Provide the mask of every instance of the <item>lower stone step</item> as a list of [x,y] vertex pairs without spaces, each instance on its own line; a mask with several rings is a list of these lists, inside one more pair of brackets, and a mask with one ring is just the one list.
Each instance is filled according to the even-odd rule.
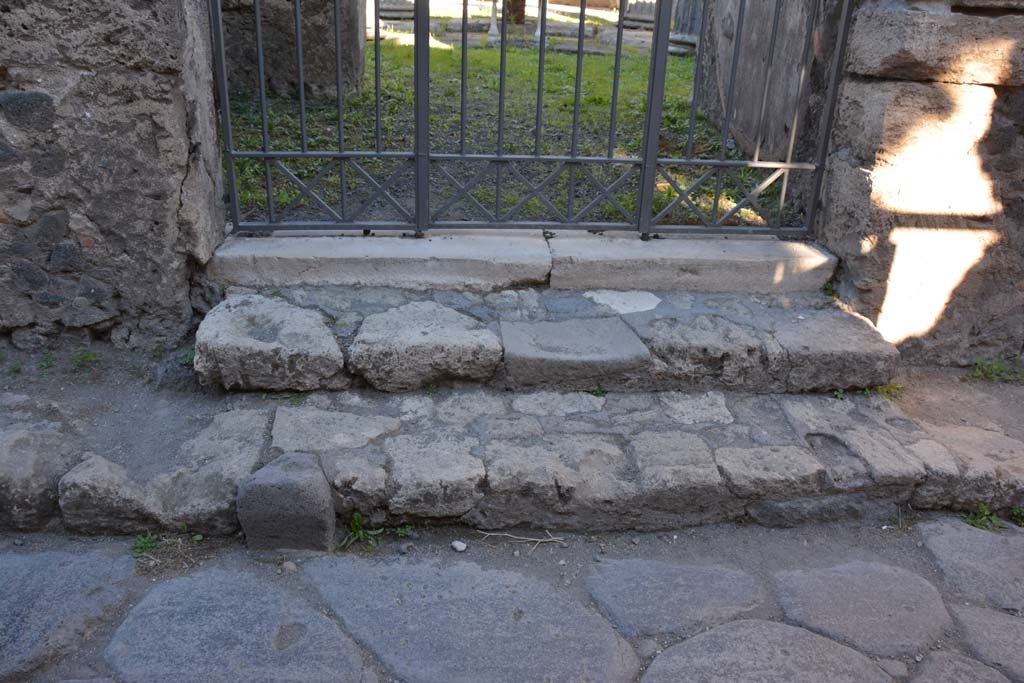
[[510,289],[485,294],[447,290],[407,290],[384,287],[326,287],[228,288],[226,299],[211,310],[197,332],[195,366],[202,380],[236,390],[315,390],[367,386],[392,393],[467,381],[510,390],[537,387],[583,390],[657,390],[726,388],[755,392],[812,392],[886,385],[893,379],[899,356],[866,319],[841,309],[833,299],[820,293],[746,295],[676,291]]

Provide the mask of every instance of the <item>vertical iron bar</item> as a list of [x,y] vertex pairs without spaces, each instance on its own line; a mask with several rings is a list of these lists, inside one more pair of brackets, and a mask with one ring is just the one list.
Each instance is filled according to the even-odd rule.
[[[740,0],[735,33],[735,40],[731,63],[729,80],[727,86],[726,103],[722,125],[722,133],[719,160],[724,161],[726,157],[730,125],[733,107],[735,88],[738,65],[742,42],[746,5],[746,0]],[[718,215],[721,196],[722,171],[720,167],[716,172],[715,192],[711,218],[713,224],[718,224]]]
[[234,149],[229,104],[225,54],[224,53],[222,20],[221,15],[220,0],[211,0],[210,6],[217,88],[222,121],[224,150],[227,157],[226,172],[229,191],[230,214],[232,220],[233,230],[237,230],[240,223],[234,156]]
[[430,23],[429,0],[414,0],[414,96],[415,118],[415,209],[416,235],[421,236],[429,227],[430,220],[429,207],[429,190],[430,152],[429,95],[430,77],[429,73]]
[[754,156],[753,161],[760,161],[760,157],[764,131],[764,118],[766,112],[769,88],[773,73],[775,50],[783,0],[776,0],[767,59],[764,82],[758,120]]
[[[341,35],[342,29],[340,5],[340,0],[334,0],[334,18],[336,65],[336,95],[337,117],[337,136],[339,152],[345,152],[344,125],[344,89],[342,67],[342,46]],[[340,212],[343,219],[345,215],[345,198],[346,192],[345,169],[345,159],[338,159],[340,194]],[[359,29],[365,31],[365,26]]]
[[[255,32],[257,56],[257,64],[259,84],[258,89],[261,113],[262,150],[268,153],[270,146],[268,118],[268,108],[266,92],[265,59],[264,61],[261,11],[261,0],[254,0]],[[276,210],[270,159],[264,159],[265,187],[267,201],[269,222],[276,223]]]
[[658,164],[661,119],[666,76],[672,0],[656,0],[655,20],[652,38],[652,53],[649,72],[646,116],[644,123],[640,196],[637,223],[642,238],[647,239],[650,235],[653,212],[653,196]]
[[704,0],[702,8],[701,22],[698,31],[697,37],[698,41],[690,107],[690,113],[687,133],[686,158],[693,158],[694,131],[696,123],[696,115],[698,107],[700,91],[703,75],[703,65],[705,50],[704,32],[708,22],[710,0]]
[[[578,156],[578,146],[580,117],[583,57],[584,49],[586,0],[580,0],[580,15],[578,29],[573,113],[570,156],[574,158]],[[575,179],[577,166],[572,163],[569,167],[567,216],[571,219],[574,215],[575,193],[576,186]]]
[[535,134],[535,144],[534,155],[539,156],[541,152],[541,140],[543,121],[543,101],[546,47],[546,22],[547,0],[540,0],[539,7],[539,48],[538,81]]
[[813,230],[820,202],[828,151],[838,97],[838,88],[849,35],[849,27],[852,5],[850,0],[843,0],[842,13],[835,51],[830,69],[827,109],[825,115],[823,129],[820,134],[816,159],[814,190],[808,210],[805,228],[809,231]]
[[608,144],[608,157],[613,159],[617,122],[617,110],[619,90],[619,82],[621,67],[622,48],[624,24],[625,8],[620,6],[616,32],[615,57],[614,63],[609,135]]
[[[500,159],[504,154],[505,91],[506,87],[507,45],[507,30],[508,0],[502,0],[502,12],[500,28],[500,42],[499,89],[498,114],[498,131],[497,138],[498,144],[497,155]],[[501,200],[501,178],[502,164],[500,160],[496,164],[495,217],[500,216]]]
[[380,24],[380,0],[374,0],[374,57],[375,109],[375,151],[382,152],[381,91],[381,47]]
[[[793,120],[790,130],[790,137],[787,149],[786,162],[791,164],[794,154],[803,92],[807,79],[813,36],[816,25],[818,0],[810,0],[805,39],[800,63],[801,67],[796,98],[794,102],[794,111]],[[781,226],[790,175],[790,171],[785,170],[783,177],[778,210],[777,223]]]
[[460,120],[460,135],[459,150],[461,154],[465,154],[466,123],[467,119],[467,89],[468,67],[468,0],[463,0],[463,8],[461,38],[462,51],[461,58],[461,90],[460,101],[461,105]]
[[304,63],[302,33],[301,0],[294,0],[294,10],[296,43],[297,65],[299,100],[300,109],[299,114],[300,121],[301,151],[304,152],[308,151],[305,98]]

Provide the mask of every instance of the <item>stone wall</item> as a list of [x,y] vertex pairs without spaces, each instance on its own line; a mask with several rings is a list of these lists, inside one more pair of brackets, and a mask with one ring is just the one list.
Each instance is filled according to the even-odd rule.
[[1014,358],[1024,350],[1024,2],[1013,0],[929,1],[881,0],[864,3],[858,10],[852,32],[828,169],[825,212],[819,225],[819,241],[841,258],[836,284],[843,301],[874,321],[887,339],[898,344],[907,362],[968,364],[978,357]]
[[191,268],[208,260],[223,236],[224,222],[220,209],[220,170],[206,6],[203,0],[152,2],[117,0],[71,3],[60,0],[9,0],[0,7],[0,334],[9,334],[19,348],[39,347],[60,333],[109,337],[120,346],[135,346],[176,341],[190,331],[194,313],[189,294]]

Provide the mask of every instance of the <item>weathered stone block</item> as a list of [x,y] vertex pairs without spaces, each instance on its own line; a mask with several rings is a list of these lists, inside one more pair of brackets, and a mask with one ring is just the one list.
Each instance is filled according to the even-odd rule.
[[59,432],[25,427],[15,427],[0,432],[0,526],[18,529],[31,529],[41,527],[57,512],[58,484],[61,477],[74,466],[79,456],[66,437]]
[[613,383],[625,374],[642,370],[650,361],[650,353],[633,331],[619,318],[598,318],[594,319],[577,319],[561,322],[501,322],[501,334],[505,349],[504,364],[512,383],[518,386],[549,384],[567,387],[598,383]]
[[362,447],[380,436],[396,432],[400,426],[400,421],[396,418],[386,416],[360,415],[352,413],[311,408],[279,407],[276,412],[272,435],[272,446],[283,451],[296,451],[318,453],[327,453],[341,449]]
[[502,356],[502,347],[499,338],[481,323],[448,307],[432,302],[415,302],[382,313],[367,316],[349,350],[351,366],[377,389],[385,391],[407,391],[445,380],[486,380],[492,376]]
[[720,448],[715,451],[714,459],[727,481],[731,490],[743,498],[770,498],[785,499],[818,494],[824,489],[827,475],[825,469],[807,449],[789,446],[763,446],[758,448]]
[[125,468],[95,454],[89,456],[61,478],[59,485],[59,500],[62,522],[67,529],[83,533],[100,534],[144,533],[161,526],[159,505],[155,497],[142,485],[131,480]]
[[390,473],[390,487],[394,488],[389,503],[389,510],[397,515],[440,517],[456,517],[466,513],[484,493],[480,488],[485,476],[484,466],[480,459],[471,454],[471,450],[479,443],[477,439],[450,434],[432,434],[414,436],[404,435],[387,439],[384,445]]
[[249,547],[270,549],[283,548],[329,550],[333,544],[336,520],[330,485],[322,469],[318,455],[305,453],[288,453],[279,457],[240,483],[238,491],[237,510],[240,523]]
[[245,295],[230,298],[215,307],[202,322],[196,336],[195,369],[204,384],[218,383],[229,389],[254,390],[310,390],[322,388],[345,388],[349,379],[343,374],[344,356],[334,336],[319,313],[294,306],[286,302],[257,295]]

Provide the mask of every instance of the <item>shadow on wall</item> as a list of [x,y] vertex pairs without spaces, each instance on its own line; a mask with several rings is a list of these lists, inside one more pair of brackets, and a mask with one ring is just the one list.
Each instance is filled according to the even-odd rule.
[[1024,46],[1019,39],[993,37],[980,42],[973,41],[940,72],[919,62],[921,50],[885,48],[896,56],[859,70],[866,60],[855,45],[858,38],[870,44],[876,39],[859,36],[855,25],[848,68],[830,160],[829,215],[821,229],[821,241],[842,258],[838,287],[843,299],[875,322],[883,336],[898,345],[907,361],[917,363],[970,364],[977,356],[1012,358],[1024,352],[1024,85],[1017,84]]

